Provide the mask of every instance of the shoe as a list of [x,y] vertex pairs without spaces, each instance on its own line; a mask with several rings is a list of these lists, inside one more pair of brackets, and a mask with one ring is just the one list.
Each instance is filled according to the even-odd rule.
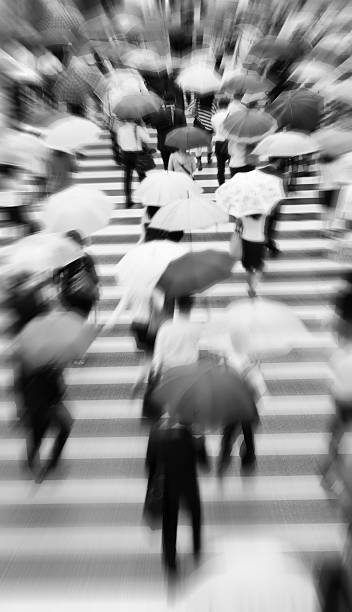
[[211,164],[212,160],[212,156],[213,155],[209,154],[208,153],[207,160],[208,165]]
[[257,293],[256,292],[253,288],[249,288],[248,291],[248,296],[251,298],[255,298],[257,297]]
[[40,470],[35,479],[35,481],[37,484],[41,484],[53,470],[55,466],[49,463],[47,465],[42,468],[42,470]]
[[243,475],[249,475],[255,471],[257,463],[255,455],[251,455],[247,454],[241,458],[241,471]]
[[127,201],[125,205],[125,208],[128,209],[132,208],[134,206],[134,202],[132,201]]
[[197,169],[198,171],[202,171],[203,169],[202,162],[200,158],[197,162]]

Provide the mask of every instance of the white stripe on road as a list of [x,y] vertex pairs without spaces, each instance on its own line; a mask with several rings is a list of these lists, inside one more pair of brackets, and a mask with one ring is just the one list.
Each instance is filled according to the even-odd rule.
[[[147,444],[147,436],[99,437],[70,437],[65,447],[64,456],[67,460],[128,459],[145,459]],[[306,456],[323,455],[327,453],[329,438],[328,434],[322,433],[289,433],[275,434],[257,433],[256,438],[256,452],[259,462],[261,457],[274,456]],[[20,439],[2,439],[0,446],[0,460],[17,461],[23,456],[24,448],[24,442]],[[211,457],[218,457],[220,446],[221,436],[210,433],[207,437],[207,449]],[[352,433],[347,433],[341,445],[341,453],[352,454]],[[43,456],[50,452],[53,439],[48,437],[42,444]]]
[[[87,504],[143,504],[146,488],[146,478],[111,478],[104,479],[82,479],[56,480],[46,481],[39,486],[34,485],[32,481],[0,481],[0,508],[15,505],[52,505]],[[321,486],[319,476],[265,476],[261,476],[244,479],[237,476],[228,476],[220,483],[217,478],[203,477],[199,479],[201,498],[204,503],[225,502],[241,503],[252,502],[281,501],[324,501],[330,497]]]

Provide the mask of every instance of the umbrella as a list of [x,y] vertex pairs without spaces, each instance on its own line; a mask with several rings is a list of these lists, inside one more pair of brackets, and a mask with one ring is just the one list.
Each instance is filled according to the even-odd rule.
[[156,228],[171,232],[174,231],[183,231],[189,233],[196,229],[204,229],[219,224],[228,222],[228,214],[224,209],[208,199],[204,196],[194,196],[189,198],[178,200],[161,208],[154,216],[150,225],[151,228]]
[[319,145],[323,152],[333,157],[339,156],[352,151],[352,130],[344,130],[334,127],[327,127],[316,131],[314,134],[314,139]]
[[229,139],[235,138],[237,142],[248,143],[255,143],[261,140],[266,136],[273,133],[277,128],[277,123],[270,115],[262,111],[244,108],[244,109],[229,114],[225,119],[223,123],[223,129],[224,133],[227,133]]
[[277,203],[285,198],[285,194],[283,188],[281,179],[256,169],[248,173],[238,173],[231,179],[219,187],[216,192],[216,200],[218,204],[226,208],[229,214],[237,218],[253,214],[268,214]]
[[242,92],[251,93],[269,92],[275,86],[272,82],[261,77],[258,73],[250,71],[237,70],[225,76],[221,85],[220,91],[225,91],[233,93],[240,93]]
[[347,184],[352,182],[352,152],[345,154],[340,156],[336,161],[331,163],[331,175],[336,183]]
[[297,64],[291,75],[292,79],[301,83],[309,82],[310,83],[315,83],[319,81],[332,81],[338,78],[340,73],[338,69],[334,69],[328,64],[315,60],[305,60]]
[[160,278],[157,286],[171,297],[179,297],[185,295],[191,295],[197,292],[201,292],[219,282],[225,280],[231,276],[234,260],[228,253],[210,250],[195,252],[190,252],[170,263],[163,274]]
[[254,43],[249,52],[248,57],[255,56],[261,59],[285,59],[292,56],[293,57],[299,55],[299,49],[295,49],[294,41],[290,41],[279,39],[273,36],[267,36],[262,39]]
[[148,176],[142,181],[135,191],[135,199],[140,202],[145,206],[153,206],[160,207],[182,198],[187,198],[190,194],[199,195],[203,192],[199,185],[184,173],[161,170],[155,170],[150,172]]
[[139,18],[134,15],[125,13],[121,13],[115,15],[112,22],[118,32],[127,35],[138,35],[142,33],[144,27],[142,22]]
[[253,421],[256,416],[256,410],[250,390],[235,370],[223,365],[216,365],[203,362],[198,364],[176,367],[166,372],[153,394],[153,401],[162,406],[170,415],[183,423],[200,425],[208,427],[218,427],[236,421]]
[[352,79],[347,79],[346,81],[340,82],[334,84],[334,87],[331,92],[331,95],[333,99],[343,102],[352,106]]
[[281,132],[269,136],[265,138],[257,145],[253,151],[253,154],[262,157],[295,157],[310,154],[320,150],[320,145],[312,137],[299,132],[291,131]]
[[63,119],[71,118],[72,116],[67,113],[57,111],[53,109],[45,110],[36,108],[38,109],[32,109],[29,114],[28,123],[31,127],[36,128],[39,132],[43,133],[56,122]]
[[258,298],[254,300],[241,300],[227,308],[226,320],[231,339],[235,348],[239,346],[246,347],[247,352],[255,355],[272,353],[284,355],[310,340],[311,336],[303,323],[286,304]]
[[210,137],[203,130],[190,126],[177,128],[168,133],[165,140],[165,144],[168,146],[183,150],[187,150],[192,148],[204,146],[208,146],[210,141]]
[[26,271],[36,273],[42,273],[61,268],[78,259],[82,256],[82,249],[70,239],[58,234],[52,234],[38,233],[20,240],[14,244],[2,250],[7,267],[12,270],[19,271]]
[[117,282],[127,288],[141,292],[153,289],[170,262],[180,257],[184,254],[186,249],[184,245],[177,244],[168,240],[157,241],[157,240],[146,243],[143,243],[131,248],[115,267],[114,274]]
[[91,121],[86,119],[72,116],[59,120],[52,124],[46,134],[45,139],[45,143],[49,148],[70,153],[90,144],[99,138],[101,132],[101,128]]
[[323,98],[317,94],[309,90],[301,88],[297,90],[284,92],[278,96],[271,106],[270,111],[277,121],[280,128],[285,127],[295,130],[310,132],[314,131],[317,127],[324,109],[324,105]]
[[160,57],[157,53],[151,50],[147,49],[135,49],[124,54],[121,59],[124,64],[131,67],[135,68],[141,71],[150,72],[160,72],[166,70],[166,63],[165,59]]
[[34,164],[35,167],[39,163],[41,166],[46,163],[48,156],[48,150],[41,139],[34,135],[13,130],[9,130],[3,134],[0,140],[0,159],[3,155],[3,152],[7,152],[4,154],[13,154],[19,158],[18,164],[21,157],[22,161],[21,166],[25,168],[31,173]]
[[88,323],[80,316],[74,313],[60,313],[55,311],[48,314],[38,316],[28,323],[16,339],[16,348],[23,361],[33,369],[52,363],[63,366],[79,358],[84,354],[97,334],[96,326]]
[[88,236],[103,228],[109,223],[110,217],[114,208],[114,202],[100,190],[88,186],[74,185],[50,197],[44,205],[44,209],[42,219],[45,226],[48,231],[64,232],[72,230],[76,230],[84,236]]
[[221,78],[214,70],[205,64],[195,64],[181,71],[175,82],[184,90],[201,94],[204,94],[218,91],[221,84]]
[[135,94],[125,95],[117,102],[112,107],[113,112],[119,119],[128,120],[132,120],[139,119],[156,111],[159,110],[162,105],[162,100],[154,93],[137,93]]

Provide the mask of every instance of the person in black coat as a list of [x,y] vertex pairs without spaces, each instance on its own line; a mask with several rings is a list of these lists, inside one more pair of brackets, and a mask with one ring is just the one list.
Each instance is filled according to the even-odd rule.
[[[65,392],[65,386],[61,369],[50,364],[29,372],[23,363],[19,363],[15,383],[15,391],[21,399],[22,405],[22,421],[27,432],[27,466],[33,473],[39,483],[47,476],[49,472],[55,469],[58,463],[72,427],[73,421],[69,411],[63,403],[63,399]],[[39,452],[43,438],[47,432],[52,427],[58,430],[56,438],[52,449],[50,458],[41,470],[39,463]]]
[[176,546],[178,519],[180,503],[184,504],[191,517],[193,536],[193,552],[195,559],[199,560],[201,552],[201,503],[199,491],[197,472],[197,448],[190,428],[179,423],[167,422],[152,428],[149,438],[146,459],[146,467],[148,474],[148,488],[158,471],[162,470],[164,474],[164,481],[162,519],[162,547],[163,563],[166,571],[170,577],[175,577],[177,573]]
[[157,130],[157,148],[159,149],[163,162],[165,170],[167,170],[170,156],[176,149],[165,145],[165,140],[169,132],[177,128],[186,126],[186,119],[183,110],[175,107],[175,98],[172,93],[168,93],[165,97],[165,103],[161,110],[149,116],[149,124]]

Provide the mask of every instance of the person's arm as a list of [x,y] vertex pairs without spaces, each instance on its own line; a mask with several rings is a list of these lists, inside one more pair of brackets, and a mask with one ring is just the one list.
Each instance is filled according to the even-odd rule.
[[152,372],[156,375],[161,372],[164,359],[166,354],[165,347],[165,330],[162,325],[157,334],[154,349],[151,368]]
[[170,171],[174,171],[174,158],[173,154],[171,154],[169,159],[168,166],[168,170]]
[[137,126],[137,133],[139,138],[142,142],[143,143],[148,146],[151,147],[152,145],[151,138],[150,140],[149,134],[146,128],[141,126]]

